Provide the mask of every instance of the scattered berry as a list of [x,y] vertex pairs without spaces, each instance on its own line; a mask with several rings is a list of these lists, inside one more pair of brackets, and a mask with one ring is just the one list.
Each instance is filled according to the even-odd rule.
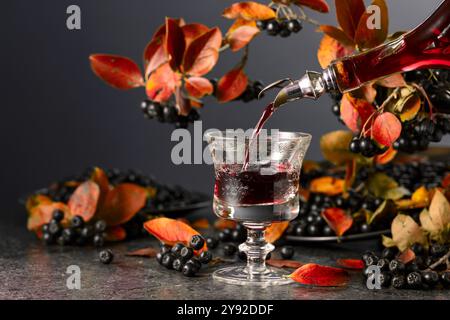
[[189,244],[191,248],[195,249],[193,250],[198,250],[202,249],[205,243],[205,242],[204,238],[200,235],[193,235],[191,239]]
[[109,249],[104,250],[100,251],[99,255],[99,259],[101,263],[106,264],[110,264],[113,260],[114,256],[112,251]]

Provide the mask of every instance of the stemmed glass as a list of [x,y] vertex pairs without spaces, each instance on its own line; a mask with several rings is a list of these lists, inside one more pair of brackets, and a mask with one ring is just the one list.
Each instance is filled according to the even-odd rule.
[[257,138],[252,139],[250,132],[244,133],[237,131],[211,131],[205,134],[208,144],[215,170],[215,182],[213,208],[216,215],[221,218],[233,220],[243,224],[247,230],[247,240],[239,246],[239,250],[244,252],[247,257],[247,265],[241,266],[225,267],[214,272],[213,278],[217,280],[232,284],[265,286],[286,284],[292,281],[285,277],[286,273],[281,269],[266,266],[265,262],[267,254],[274,250],[274,246],[265,240],[265,229],[274,222],[289,221],[297,217],[299,210],[299,187],[300,171],[304,157],[311,140],[311,135],[303,133],[271,131],[269,137],[263,129]]

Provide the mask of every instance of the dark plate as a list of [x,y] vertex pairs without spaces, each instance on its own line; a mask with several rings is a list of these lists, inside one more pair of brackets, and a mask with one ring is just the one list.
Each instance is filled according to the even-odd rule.
[[375,238],[381,235],[390,233],[389,229],[385,230],[363,233],[359,234],[345,235],[341,237],[334,236],[312,237],[302,236],[298,236],[286,235],[286,240],[294,242],[319,242],[323,243],[328,242],[334,242],[351,241],[369,239]]
[[186,205],[180,206],[175,205],[172,207],[166,208],[162,210],[154,209],[149,209],[144,212],[151,215],[164,215],[168,217],[175,217],[173,218],[185,216],[209,207],[212,207],[211,197],[205,194],[197,192],[192,192],[192,194],[199,200],[192,203]]

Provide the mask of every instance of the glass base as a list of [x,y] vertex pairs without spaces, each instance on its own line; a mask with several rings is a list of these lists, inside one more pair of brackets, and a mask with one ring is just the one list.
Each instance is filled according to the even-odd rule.
[[291,274],[287,271],[279,268],[267,267],[266,271],[260,274],[250,274],[245,266],[236,266],[232,267],[228,267],[224,268],[218,270],[213,273],[213,279],[230,284],[241,285],[248,285],[264,287],[269,286],[279,285],[283,285],[293,283],[292,279],[285,277]]

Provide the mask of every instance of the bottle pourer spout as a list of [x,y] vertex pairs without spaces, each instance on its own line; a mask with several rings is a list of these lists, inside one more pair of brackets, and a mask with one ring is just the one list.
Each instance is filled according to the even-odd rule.
[[327,83],[324,79],[324,73],[320,73],[311,71],[307,71],[305,75],[298,80],[292,82],[280,90],[273,102],[273,105],[275,109],[289,102],[305,98],[316,100],[324,93],[330,89]]

